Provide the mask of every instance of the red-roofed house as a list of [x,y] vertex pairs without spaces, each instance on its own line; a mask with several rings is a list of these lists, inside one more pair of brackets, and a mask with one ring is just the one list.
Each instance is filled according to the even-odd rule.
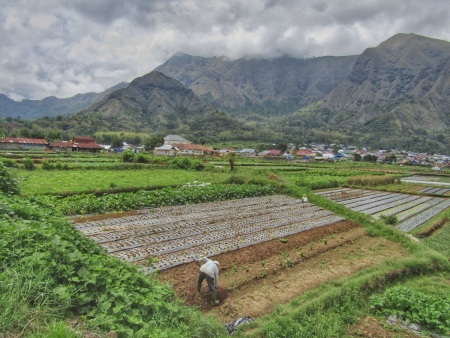
[[44,150],[48,149],[49,143],[48,141],[44,139],[22,138],[0,138],[0,149],[11,149],[9,150],[18,149]]
[[50,142],[49,149],[54,151],[57,152],[71,152],[73,147],[73,144],[67,141],[53,141],[55,142]]
[[72,138],[71,143],[95,143],[95,139],[92,137],[80,136],[76,136]]
[[312,156],[316,154],[316,152],[309,149],[299,149],[297,153],[295,154],[298,156]]
[[89,142],[91,143],[79,143],[73,144],[73,151],[94,152],[93,153],[99,152],[104,149],[103,147],[99,145],[94,142]]
[[267,156],[280,156],[282,155],[282,151],[280,150],[269,150],[269,153],[268,151]]
[[90,137],[79,136],[75,136],[71,141],[72,145],[72,151],[92,152],[94,153],[99,152],[104,149],[104,148],[96,143],[95,142],[94,138]]

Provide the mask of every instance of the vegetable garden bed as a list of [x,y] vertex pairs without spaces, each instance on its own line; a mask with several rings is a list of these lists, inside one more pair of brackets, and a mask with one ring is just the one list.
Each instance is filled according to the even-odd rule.
[[195,260],[203,256],[211,256],[239,249],[244,247],[335,223],[344,219],[309,203],[304,203],[300,200],[281,195],[246,198],[241,199],[148,209],[142,210],[139,215],[78,224],[77,228],[105,248],[110,254],[141,266],[146,273],[150,273],[156,269],[162,270]]
[[383,192],[376,192],[368,190],[347,189],[336,189],[318,192],[316,193],[344,205],[352,210],[371,215],[375,218],[379,218],[383,215],[388,216],[397,216],[398,220],[396,227],[400,230],[407,232],[423,224],[450,206],[450,199],[435,197],[423,197],[397,193]]

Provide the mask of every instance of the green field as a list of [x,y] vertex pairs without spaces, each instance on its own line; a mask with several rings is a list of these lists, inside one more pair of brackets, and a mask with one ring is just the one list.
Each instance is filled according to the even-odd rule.
[[112,190],[119,190],[125,188],[159,188],[173,186],[180,186],[188,183],[191,184],[195,181],[206,183],[217,182],[221,182],[230,177],[230,172],[224,172],[192,171],[172,169],[140,169],[136,170],[51,170],[53,171],[39,170],[31,171],[21,170],[16,174],[20,177],[23,177],[23,181],[20,185],[22,195],[50,194],[58,194],[70,192],[79,193]]

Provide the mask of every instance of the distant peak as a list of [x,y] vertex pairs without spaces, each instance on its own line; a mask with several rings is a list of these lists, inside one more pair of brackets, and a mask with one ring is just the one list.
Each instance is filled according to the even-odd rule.
[[383,42],[378,46],[383,47],[394,47],[399,46],[404,44],[431,43],[448,43],[448,41],[436,39],[412,33],[398,33]]
[[192,56],[188,54],[183,52],[178,51],[179,52],[177,52],[171,56],[174,57],[180,57],[189,56],[189,57]]

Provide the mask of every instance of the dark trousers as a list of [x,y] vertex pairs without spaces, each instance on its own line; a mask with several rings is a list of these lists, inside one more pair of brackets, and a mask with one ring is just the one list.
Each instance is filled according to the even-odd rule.
[[216,290],[214,278],[213,278],[209,276],[203,272],[200,272],[199,275],[197,285],[197,290],[200,291],[201,291],[201,286],[204,279],[206,279],[211,295],[214,301],[216,298]]

